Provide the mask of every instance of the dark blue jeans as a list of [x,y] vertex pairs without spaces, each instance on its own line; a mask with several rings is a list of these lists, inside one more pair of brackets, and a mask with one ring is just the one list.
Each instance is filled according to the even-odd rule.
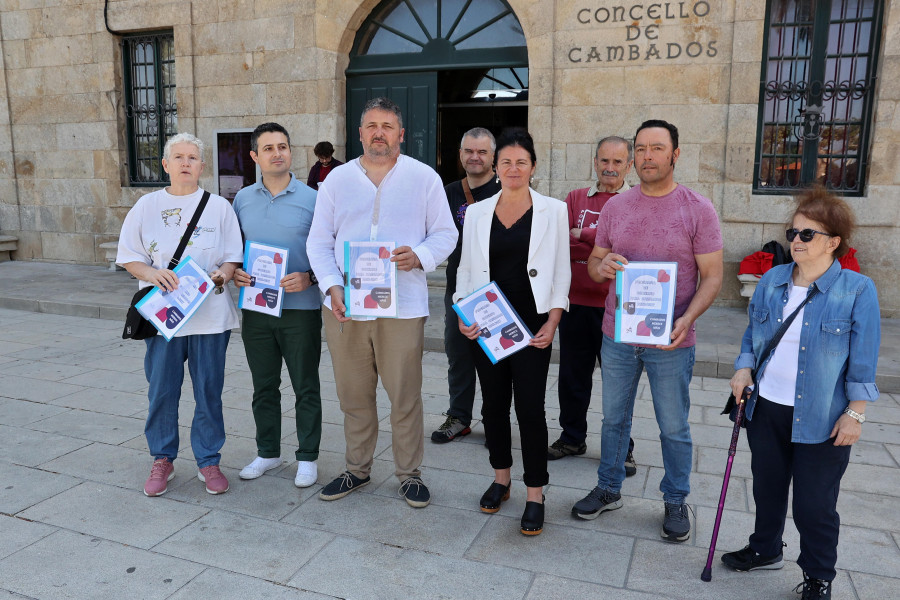
[[149,385],[149,409],[145,427],[145,434],[150,452],[155,459],[166,458],[173,462],[177,456],[179,444],[178,421],[178,408],[184,376],[184,364],[187,360],[194,392],[195,408],[191,429],[191,445],[198,468],[219,464],[221,456],[219,452],[225,441],[221,396],[223,388],[226,351],[231,331],[217,334],[193,335],[173,338],[168,342],[160,335],[145,339],[147,350],[144,363],[145,372]]
[[797,563],[810,577],[831,581],[835,578],[840,519],[836,508],[840,482],[848,464],[852,446],[834,446],[834,438],[818,444],[792,443],[791,438],[794,407],[777,404],[760,397],[756,405],[752,420],[747,424],[747,435],[752,454],[753,493],[756,507],[755,529],[749,540],[751,548],[762,556],[776,556],[782,552],[782,536],[786,518],[789,489],[793,478],[793,518],[800,536],[800,554]]

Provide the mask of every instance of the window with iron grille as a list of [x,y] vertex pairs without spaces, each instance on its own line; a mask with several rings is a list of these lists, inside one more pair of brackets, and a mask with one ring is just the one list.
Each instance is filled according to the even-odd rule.
[[842,195],[863,195],[872,121],[876,66],[883,8],[882,0],[769,0],[760,94],[757,143],[753,185],[754,192],[784,194],[816,183]]
[[129,183],[133,186],[157,186],[168,183],[168,176],[162,168],[163,149],[167,139],[177,132],[177,107],[175,93],[174,32],[167,31],[123,37],[125,108],[128,150]]

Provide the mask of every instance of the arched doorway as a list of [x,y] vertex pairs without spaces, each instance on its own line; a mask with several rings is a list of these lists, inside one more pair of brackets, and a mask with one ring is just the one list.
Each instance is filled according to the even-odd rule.
[[403,152],[434,167],[446,182],[461,177],[456,156],[461,134],[475,125],[486,127],[496,134],[507,126],[527,126],[528,64],[525,38],[518,20],[506,0],[384,0],[372,12],[360,28],[354,42],[347,71],[347,156],[352,159],[362,153],[358,132],[361,108],[368,99],[382,95],[390,97],[403,108],[406,133]]

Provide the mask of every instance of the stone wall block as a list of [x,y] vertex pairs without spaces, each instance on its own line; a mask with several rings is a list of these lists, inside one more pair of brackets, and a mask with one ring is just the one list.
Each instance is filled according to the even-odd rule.
[[305,52],[293,50],[254,52],[254,64],[259,64],[262,71],[260,80],[268,83],[315,79],[316,67],[315,54],[311,52]]
[[314,20],[305,15],[294,15],[294,32],[293,47],[298,49],[303,48],[307,48],[314,51],[317,50],[316,45],[316,33]]
[[34,153],[34,173],[36,177],[66,179],[92,179],[94,170],[93,151],[50,151]]
[[191,3],[191,22],[195,25],[211,23],[218,21],[218,5],[216,0],[193,0]]
[[879,98],[883,100],[900,100],[900,56],[884,56],[882,61],[881,68],[881,73],[878,86],[879,90]]
[[266,86],[258,84],[250,85],[222,86],[199,87],[196,91],[196,96],[198,116],[207,117],[237,115],[263,115],[268,114],[265,102],[266,98]]
[[632,67],[624,79],[625,97],[631,99],[631,103],[647,106],[652,105],[668,104],[672,105],[698,103],[705,103],[709,101],[710,70],[706,65],[684,65],[677,68],[677,85],[661,85],[661,83],[672,77],[673,69],[668,66]]
[[219,54],[238,52],[251,52],[261,50],[275,50],[292,48],[294,44],[294,20],[279,17],[256,19],[239,23],[213,23],[193,27],[194,41],[194,53],[198,55]]
[[268,84],[266,87],[266,102],[267,112],[271,114],[310,113],[316,113],[318,105],[318,90],[315,80],[306,82]]
[[728,110],[727,141],[728,145],[739,144],[755,144],[757,133],[757,123],[759,111],[758,105],[754,104],[731,104]]
[[[253,53],[231,53],[229,54],[202,55],[193,58],[196,65],[196,75],[194,80],[197,87],[231,85],[246,85],[258,81],[258,75],[261,70],[259,66],[254,63]],[[187,57],[182,66],[189,67],[188,58]],[[176,69],[182,65],[177,63]]]
[[16,97],[11,97],[9,101],[12,122],[17,125],[26,124],[87,122],[100,120],[101,114],[99,103],[99,96],[95,94],[70,94],[68,95],[40,96],[26,98]]
[[699,181],[705,182],[716,183],[722,181],[725,171],[725,158],[726,146],[723,142],[719,144],[711,143],[700,146],[699,167]]
[[41,17],[41,27],[43,34],[50,37],[62,34],[71,35],[87,34],[96,32],[94,18],[97,10],[81,4],[77,6],[59,6],[51,8],[44,8]]
[[57,146],[60,150],[101,150],[114,147],[116,123],[111,122],[97,122],[93,123],[67,123],[58,125],[56,134]]
[[876,185],[870,184],[865,191],[867,195],[863,197],[849,197],[845,198],[854,210],[857,220],[857,225],[861,227],[870,226],[900,227],[900,205],[897,201],[896,187],[892,185]]
[[171,2],[152,0],[124,0],[116,2],[110,2],[108,13],[109,27],[116,31],[148,31],[171,27],[175,24],[188,22],[189,16],[185,14],[185,10],[205,3],[195,1],[187,5],[183,2]]
[[[266,119],[270,118],[280,123],[291,133],[292,147],[313,146],[320,140],[317,133],[317,125],[318,115],[314,114],[304,114],[294,111],[290,111],[282,114],[274,113],[266,113]],[[333,144],[335,140],[331,140]]]
[[750,20],[763,20],[765,17],[767,6],[766,0],[741,0],[735,2],[735,20],[739,21]]
[[752,182],[754,176],[755,146],[750,144],[729,144],[726,151],[725,162],[725,169],[724,173],[726,182],[745,183]]
[[94,242],[94,237],[90,234],[66,233],[58,233],[41,231],[41,240],[44,259],[57,260],[69,262],[84,262],[91,263],[96,262]]
[[254,19],[254,0],[218,0],[218,15],[219,21],[245,21]]
[[[593,179],[595,176],[593,162],[596,147],[595,143],[586,143],[582,144],[566,144],[564,152],[562,154],[564,161],[558,166],[565,167],[565,170],[557,169],[554,164],[554,172],[565,172],[565,180],[573,180],[580,181]],[[599,132],[594,136],[598,138],[604,134]]]
[[66,65],[85,64],[93,62],[94,56],[92,36],[88,34],[46,38],[35,38],[26,40],[26,53],[28,65],[32,67],[50,67]]
[[730,99],[732,104],[750,104],[757,105],[759,100],[760,81],[761,71],[761,62],[758,60],[754,62],[736,63],[732,65],[731,90],[731,94]]
[[282,0],[255,0],[254,5],[254,14],[256,18],[285,17],[290,15],[303,16],[309,18],[315,13],[316,5],[314,1],[287,3]]
[[618,106],[625,103],[630,103],[634,100],[628,97],[625,86],[625,70],[617,67],[592,70],[580,69],[559,69],[554,97],[557,106],[586,106],[597,105],[605,107]]
[[749,21],[739,21],[734,24],[733,59],[734,63],[751,62],[759,62],[763,56],[763,48],[764,20],[751,20]]
[[25,68],[28,66],[27,57],[25,46],[25,40],[4,40],[2,49],[5,68],[8,70]]
[[13,153],[9,150],[0,152],[0,183],[4,180],[14,180],[15,175],[14,170],[14,158]]
[[0,25],[4,42],[15,40],[27,40],[39,37],[43,37],[42,24],[42,11],[38,9],[36,10],[20,10],[4,11]]
[[761,249],[766,240],[763,239],[763,225],[758,223],[732,223],[726,222],[721,224],[722,237],[726,241],[724,249],[724,261],[740,262],[745,256]]
[[19,213],[19,207],[14,204],[10,204],[0,203],[0,232],[7,232],[16,231],[20,228]]
[[41,236],[40,232],[19,230],[12,233],[18,237],[17,246],[17,250],[11,254],[13,260],[39,260],[43,258],[42,249]]

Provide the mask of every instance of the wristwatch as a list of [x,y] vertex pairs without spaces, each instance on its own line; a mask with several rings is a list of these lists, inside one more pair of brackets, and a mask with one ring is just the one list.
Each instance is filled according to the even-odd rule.
[[865,422],[866,419],[865,414],[857,412],[848,407],[844,410],[844,414],[846,414],[857,421],[861,424]]
[[318,285],[318,281],[312,269],[311,269],[306,272],[309,276],[311,285]]

